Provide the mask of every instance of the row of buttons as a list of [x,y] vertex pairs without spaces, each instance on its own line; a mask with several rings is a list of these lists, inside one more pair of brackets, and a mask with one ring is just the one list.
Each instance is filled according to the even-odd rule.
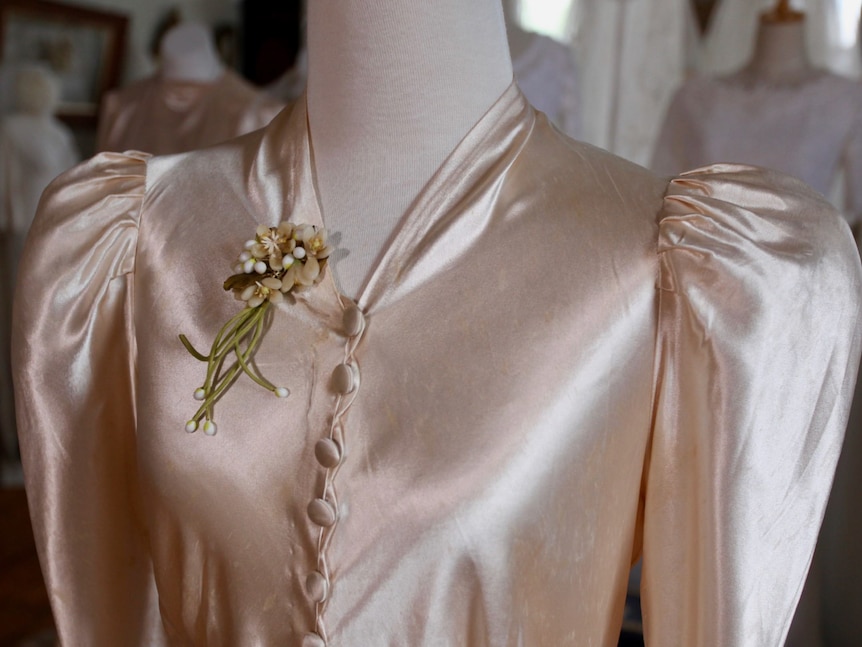
[[[331,385],[334,391],[343,397],[353,393],[359,385],[359,370],[355,363],[348,361],[337,366],[332,374]],[[328,470],[338,467],[343,459],[343,449],[333,437],[327,437],[318,441],[313,449],[316,459],[321,466]],[[323,529],[331,528],[337,522],[337,511],[335,505],[324,498],[314,498],[307,507],[307,515],[312,522]],[[328,598],[330,583],[325,574],[316,569],[306,576],[305,585],[306,594],[313,603],[320,604]],[[366,323],[364,315],[358,307],[351,305],[343,312],[343,328],[348,337],[355,338],[363,333]],[[326,643],[319,633],[309,632],[303,638],[302,647],[326,647]],[[320,620],[318,615],[317,621],[319,625]]]

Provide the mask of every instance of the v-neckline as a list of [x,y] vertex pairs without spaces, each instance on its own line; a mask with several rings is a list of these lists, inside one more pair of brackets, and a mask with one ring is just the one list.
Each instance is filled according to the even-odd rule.
[[[514,81],[458,143],[424,185],[399,219],[365,276],[354,299],[340,292],[330,265],[328,282],[340,302],[351,301],[367,314],[380,307],[393,280],[399,275],[398,260],[423,238],[440,216],[455,207],[487,167],[493,166],[496,159],[495,151],[501,154],[532,127],[534,115]],[[295,212],[307,212],[297,220],[325,227],[326,223],[318,184],[305,94],[297,102],[288,118],[287,130],[281,127],[269,128],[267,134],[274,139],[271,146],[262,145],[262,154],[274,153],[272,161],[261,160],[260,166],[264,171],[262,181],[276,173],[279,178],[282,197],[282,220],[296,220]],[[260,192],[276,197],[264,185]],[[285,142],[276,141],[281,137],[296,138]]]

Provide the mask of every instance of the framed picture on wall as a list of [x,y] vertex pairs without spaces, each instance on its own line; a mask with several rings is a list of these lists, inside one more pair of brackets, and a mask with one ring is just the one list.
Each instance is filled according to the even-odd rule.
[[121,71],[128,20],[125,15],[45,0],[0,0],[0,61],[7,73],[22,65],[40,64],[51,70],[59,80],[61,88],[61,102],[58,112],[60,118],[76,126],[95,125],[99,106],[103,93],[117,85]]

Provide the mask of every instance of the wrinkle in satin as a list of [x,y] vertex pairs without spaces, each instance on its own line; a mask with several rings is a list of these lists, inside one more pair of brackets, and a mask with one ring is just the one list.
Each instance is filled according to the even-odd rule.
[[[60,178],[47,193],[30,239],[18,290],[14,344],[22,449],[36,537],[61,640],[68,645],[194,645],[198,647],[301,644],[304,633],[317,629],[330,646],[383,645],[496,647],[617,644],[630,559],[643,553],[647,645],[709,647],[780,645],[810,558],[838,453],[859,353],[860,266],[850,235],[833,210],[804,186],[783,176],[736,165],[703,168],[668,182],[607,153],[567,140],[533,112],[513,86],[453,152],[387,249],[361,300],[368,321],[359,341],[347,337],[341,319],[350,302],[336,292],[332,277],[278,308],[255,360],[267,378],[292,390],[283,401],[241,378],[216,406],[217,436],[185,433],[203,370],[176,339],[181,332],[202,347],[239,306],[220,286],[238,250],[259,222],[319,222],[304,105],[294,105],[258,133],[200,152],[173,157],[103,154]],[[313,450],[345,403],[332,390],[330,374],[348,356],[356,360],[361,381],[337,427],[344,457],[330,483]],[[337,526],[326,542],[305,509],[324,489],[338,502]],[[319,609],[306,595],[306,576],[323,563],[331,584]]]

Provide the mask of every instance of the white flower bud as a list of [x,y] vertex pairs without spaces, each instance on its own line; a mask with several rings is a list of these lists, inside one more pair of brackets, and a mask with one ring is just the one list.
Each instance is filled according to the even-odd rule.
[[243,301],[249,301],[254,295],[256,291],[257,285],[250,285],[245,288],[242,292],[240,296]]
[[274,392],[277,397],[280,398],[286,398],[289,396],[290,392],[286,387],[277,387]]
[[239,257],[239,262],[244,263],[250,259],[252,258],[252,257],[251,253],[247,250],[241,253]]
[[255,264],[256,264],[254,259],[248,259],[243,264],[243,271],[248,274],[253,272]]
[[216,435],[217,431],[217,426],[212,420],[207,420],[203,426],[203,430],[206,435],[211,436]]
[[282,264],[284,269],[288,269],[294,264],[295,260],[296,259],[290,254],[283,257]]
[[186,423],[185,428],[186,432],[190,433],[194,433],[197,429],[198,427],[198,423],[194,420],[190,420]]
[[254,264],[253,268],[256,273],[260,274],[264,274],[267,270],[267,264],[261,261],[259,261]]
[[257,241],[253,239],[249,240],[248,240],[244,243],[244,247],[247,251],[248,250],[258,243],[257,242]]
[[206,395],[205,389],[201,387],[201,388],[196,389],[194,393],[194,399],[198,401],[202,401],[205,399]]
[[306,252],[304,248],[300,247],[298,247],[294,249],[292,253],[295,258],[300,260],[306,256]]

